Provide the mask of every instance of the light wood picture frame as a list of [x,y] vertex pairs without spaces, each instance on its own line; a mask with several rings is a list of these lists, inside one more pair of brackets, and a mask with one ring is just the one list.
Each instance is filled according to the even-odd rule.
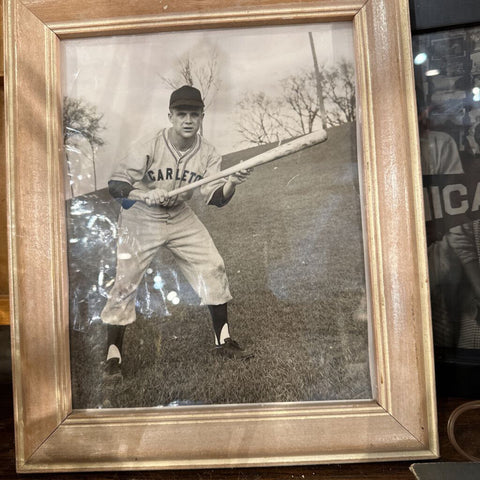
[[[167,3],[138,0],[99,2],[48,0],[5,0],[7,197],[8,205],[11,314],[17,470],[23,472],[173,469],[380,461],[437,458],[438,450],[427,262],[408,8],[408,0],[368,0],[264,1],[259,5],[251,0],[198,2],[175,0]],[[61,39],[208,28],[224,28],[336,21],[353,21],[357,76],[358,122],[365,246],[372,345],[373,396],[371,400],[161,408],[73,410],[70,377],[68,295],[62,135],[62,96],[60,86],[60,47]]]

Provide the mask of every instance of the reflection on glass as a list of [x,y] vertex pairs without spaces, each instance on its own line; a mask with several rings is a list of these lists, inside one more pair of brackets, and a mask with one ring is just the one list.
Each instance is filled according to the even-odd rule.
[[[62,41],[65,139],[65,187],[67,206],[73,398],[75,407],[127,407],[335,400],[371,397],[366,289],[356,143],[355,75],[351,24],[334,24],[175,33]],[[206,195],[204,190],[165,207],[151,206],[129,192],[112,193],[111,179],[136,187],[163,182],[192,183],[208,173],[216,159],[222,169],[320,128],[323,121],[328,126],[328,141],[256,169],[243,183],[236,185],[232,200],[219,208],[208,204],[223,182]],[[186,251],[184,243],[165,237],[167,229],[194,238],[174,212],[178,202],[192,220],[195,215],[204,226],[202,252],[212,239],[224,264],[233,300],[228,302],[228,323],[226,327],[225,295],[212,301],[223,267],[197,273],[209,256]],[[181,124],[180,111],[169,110],[172,93],[187,82],[200,89],[205,116],[193,118],[190,110],[185,138],[198,127],[198,144],[209,141],[212,146],[205,169],[194,168],[198,153],[190,144],[180,145],[169,134]],[[131,323],[119,330],[105,326],[105,307],[121,296],[127,297]],[[248,361],[226,358],[214,354],[230,335],[254,355]],[[155,139],[154,148],[166,144],[172,165],[154,164],[161,158],[151,154],[148,139]],[[121,373],[112,384],[104,374],[106,361],[114,358]],[[126,304],[117,302],[108,317],[124,324]]]

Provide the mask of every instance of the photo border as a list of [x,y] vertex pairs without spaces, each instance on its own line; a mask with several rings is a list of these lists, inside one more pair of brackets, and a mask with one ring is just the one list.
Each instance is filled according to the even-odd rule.
[[[12,347],[17,467],[18,472],[132,470],[229,467],[357,462],[437,458],[438,445],[425,231],[411,47],[408,0],[370,0],[264,1],[260,7],[252,0],[191,2],[171,0],[166,7],[148,0],[121,0],[99,4],[75,0],[5,0],[7,156]],[[370,298],[373,384],[373,400],[156,408],[72,410],[69,347],[68,290],[63,172],[62,117],[60,82],[60,40],[67,38],[212,28],[226,28],[334,21],[353,21],[357,73],[358,125],[365,247]]]

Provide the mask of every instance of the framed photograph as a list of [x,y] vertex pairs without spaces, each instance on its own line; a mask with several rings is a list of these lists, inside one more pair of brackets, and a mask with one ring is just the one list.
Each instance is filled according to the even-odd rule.
[[[480,120],[480,56],[478,43],[480,36],[480,12],[475,16],[478,6],[470,12],[470,20],[476,20],[475,25],[454,27],[449,23],[447,28],[415,34],[413,44],[420,136],[420,141],[426,215],[428,257],[429,262],[437,389],[438,394],[477,398],[480,393],[480,383],[477,379],[480,371],[480,324],[478,314],[480,278],[477,274],[479,262],[477,243],[479,217],[476,202],[479,178],[479,132],[477,127]],[[450,45],[452,39],[464,39],[465,57],[462,61],[445,54],[441,66],[432,44],[437,44],[443,40]]]
[[260,7],[249,0],[195,4],[125,1],[90,7],[78,2],[8,0],[6,4],[6,78],[10,264],[17,466],[19,472],[170,469],[329,463],[435,458],[438,454],[427,256],[407,1],[356,1],[271,2]]

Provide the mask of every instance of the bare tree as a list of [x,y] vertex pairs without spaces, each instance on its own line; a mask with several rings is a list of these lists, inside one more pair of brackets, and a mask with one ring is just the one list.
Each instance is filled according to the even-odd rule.
[[[106,127],[101,123],[103,118],[103,114],[98,113],[96,107],[81,99],[72,98],[65,95],[63,105],[63,135],[64,145],[66,146],[67,166],[69,166],[68,155],[68,146],[74,136],[79,136],[87,140],[92,154],[91,158],[93,167],[94,183],[95,191],[97,188],[95,154],[97,148],[104,145],[104,141],[100,134]],[[71,181],[71,187],[72,197],[74,196],[73,185]]]
[[296,131],[298,135],[310,133],[314,130],[314,122],[319,117],[320,111],[320,107],[317,94],[315,76],[314,72],[303,72],[299,74],[290,76],[282,81],[283,98],[286,104],[294,115],[296,127]]
[[[322,92],[325,109],[325,118],[327,126],[331,127],[355,120],[355,82],[353,65],[344,59],[332,67],[328,68],[324,66],[320,69],[320,74],[315,75],[315,71],[303,71],[283,79],[280,83],[280,93],[275,97],[267,96],[264,92],[256,93],[248,92],[243,95],[243,99],[238,103],[239,117],[237,124],[238,130],[245,141],[255,144],[262,144],[294,137],[310,133],[322,125],[321,108],[318,92]],[[318,88],[317,80],[321,82],[321,89]]]
[[193,57],[191,53],[186,54],[177,60],[176,74],[172,77],[161,76],[162,82],[167,86],[175,90],[185,84],[198,88],[201,92],[206,106],[210,105],[220,86],[219,73],[219,56],[216,47],[211,47],[207,54]]
[[333,68],[327,69],[323,72],[324,94],[329,105],[326,109],[327,111],[327,121],[330,126],[338,125],[355,120],[356,103],[355,96],[355,78],[354,65],[343,59]]
[[314,123],[319,117],[320,110],[313,72],[303,72],[299,74],[290,76],[281,81],[281,87],[279,95],[275,97],[267,96],[264,92],[250,93],[245,93],[242,100],[237,104],[239,119],[237,123],[237,129],[245,141],[258,145],[288,139],[310,133],[315,129]]
[[282,123],[283,117],[281,110],[281,104],[275,99],[270,98],[263,92],[245,93],[242,100],[237,104],[239,119],[237,123],[237,130],[248,143],[259,145],[275,142],[277,142],[286,136],[291,136],[289,132]]

